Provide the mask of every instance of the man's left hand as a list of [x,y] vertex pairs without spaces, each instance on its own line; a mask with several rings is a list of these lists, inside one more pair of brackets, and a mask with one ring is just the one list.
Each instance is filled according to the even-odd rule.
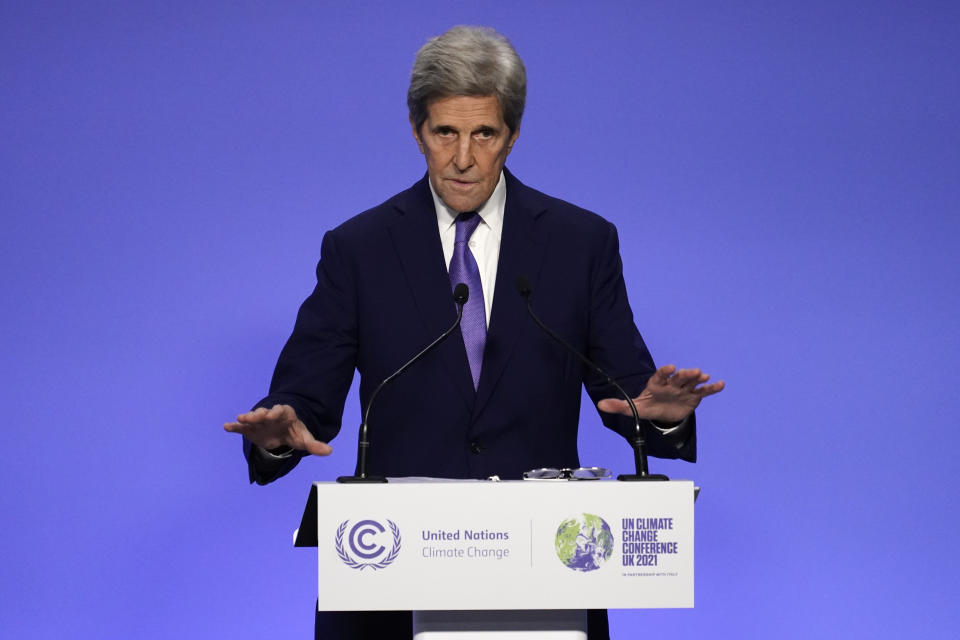
[[[678,369],[673,365],[662,366],[652,375],[643,391],[633,401],[640,418],[665,423],[681,422],[691,414],[703,398],[720,392],[725,386],[723,381],[706,384],[710,377],[699,369]],[[608,398],[600,401],[597,406],[601,411],[633,416],[629,404],[623,399]]]

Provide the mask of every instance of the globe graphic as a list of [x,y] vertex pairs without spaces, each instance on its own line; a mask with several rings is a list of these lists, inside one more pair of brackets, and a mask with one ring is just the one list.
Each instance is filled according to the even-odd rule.
[[561,562],[570,569],[586,572],[598,569],[613,554],[614,542],[613,535],[609,526],[601,517],[584,513],[580,519],[572,518],[563,521],[556,532],[555,547],[557,555]]

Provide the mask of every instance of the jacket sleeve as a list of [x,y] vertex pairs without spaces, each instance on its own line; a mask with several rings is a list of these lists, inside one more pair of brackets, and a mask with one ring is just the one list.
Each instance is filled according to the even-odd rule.
[[[333,230],[325,235],[321,247],[321,257],[316,270],[317,282],[315,289],[300,307],[294,328],[279,357],[270,386],[269,395],[256,404],[254,408],[288,403],[318,441],[329,442],[338,434],[341,426],[344,403],[352,381],[357,359],[357,304],[354,272],[349,261],[349,252]],[[244,453],[248,463],[250,480],[264,485],[289,472],[305,454],[295,451],[291,457],[280,460],[267,460],[245,439]]]
[[[622,270],[617,232],[612,224],[606,223],[601,238],[597,239],[596,246],[602,247],[594,259],[591,287],[588,357],[609,373],[631,397],[636,397],[644,388],[648,379],[656,369],[652,358],[636,326],[627,296]],[[696,461],[696,437],[695,418],[692,414],[679,428],[665,432],[646,420],[640,420],[648,454],[663,458],[679,458],[692,462]],[[585,374],[585,387],[594,404],[605,398],[620,398],[619,392],[602,377],[594,372]],[[636,425],[632,417],[599,412],[604,425],[629,439],[635,433]]]

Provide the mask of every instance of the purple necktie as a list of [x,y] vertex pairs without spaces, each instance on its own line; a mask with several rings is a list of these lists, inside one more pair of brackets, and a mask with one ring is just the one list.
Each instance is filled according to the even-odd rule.
[[461,324],[461,329],[475,389],[477,388],[482,364],[486,333],[486,324],[484,300],[478,265],[472,253],[467,245],[470,237],[482,219],[474,212],[465,212],[458,215],[456,222],[456,236],[454,250],[449,267],[449,274],[452,288],[462,282],[469,287],[468,301],[464,306]]

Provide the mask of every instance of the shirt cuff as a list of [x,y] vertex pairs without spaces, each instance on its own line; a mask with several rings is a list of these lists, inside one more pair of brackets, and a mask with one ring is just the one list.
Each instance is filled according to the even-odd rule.
[[653,426],[664,435],[669,435],[675,432],[684,428],[687,424],[689,420],[689,415],[679,423],[672,426],[662,426],[654,421],[650,421]]
[[264,449],[258,445],[254,445],[254,447],[260,457],[265,460],[272,461],[284,460],[292,457],[293,453],[293,449],[291,448],[284,452],[276,454]]

